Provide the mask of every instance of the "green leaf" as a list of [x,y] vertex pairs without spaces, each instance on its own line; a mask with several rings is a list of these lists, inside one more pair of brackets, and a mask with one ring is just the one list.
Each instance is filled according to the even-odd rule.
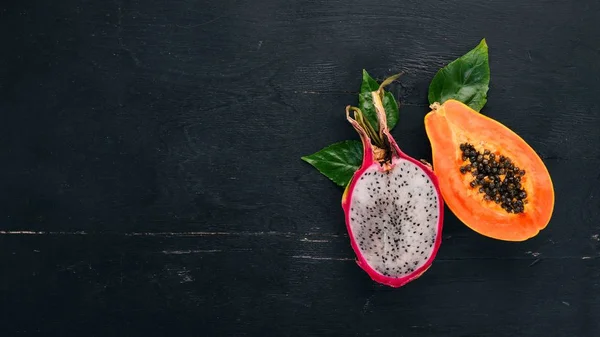
[[361,93],[364,92],[376,91],[379,87],[379,83],[369,75],[367,71],[363,68],[363,77],[361,85]]
[[[380,84],[368,74],[367,70],[363,70],[363,77],[361,87],[361,91],[359,95],[359,107],[369,122],[375,130],[379,129],[376,112],[370,92],[378,90]],[[399,112],[398,105],[392,93],[384,91],[384,97],[382,101],[386,114],[389,131],[393,129],[397,123],[399,118]]]
[[316,168],[324,175],[341,187],[345,187],[351,179],[353,175],[358,169],[362,163],[363,151],[362,142],[355,140],[349,140],[332,144],[313,154],[301,158]]
[[455,99],[469,106],[476,111],[480,111],[487,102],[487,93],[489,88],[490,74],[488,51],[488,47],[484,38],[482,39],[478,46],[438,71],[431,82],[429,88],[428,99],[430,104],[437,102],[442,104],[449,99]]
[[386,112],[387,122],[389,130],[393,129],[397,123],[399,118],[399,110],[398,105],[392,93],[390,92],[384,92],[384,96],[382,101],[384,108]]
[[[345,187],[349,182],[362,163],[363,150],[361,141],[351,140],[335,143],[315,153],[301,158],[316,168],[324,175],[341,187]],[[380,84],[368,74],[366,70],[363,70],[363,77],[361,85],[361,91],[359,95],[359,107],[365,119],[375,130],[379,129],[376,112],[370,92],[379,90]],[[383,91],[383,98],[382,103],[384,107],[388,123],[388,127],[390,130],[397,124],[399,112],[398,105],[392,93]],[[391,81],[398,76],[387,78]]]

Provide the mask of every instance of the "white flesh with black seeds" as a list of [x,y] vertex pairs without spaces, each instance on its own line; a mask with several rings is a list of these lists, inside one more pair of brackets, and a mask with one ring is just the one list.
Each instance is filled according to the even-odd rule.
[[435,186],[426,173],[418,166],[407,160],[399,159],[393,169],[387,172],[380,171],[377,163],[367,169],[357,181],[353,191],[350,209],[350,228],[362,254],[371,267],[385,276],[400,277],[410,274],[424,264],[433,252],[438,223],[439,207]]

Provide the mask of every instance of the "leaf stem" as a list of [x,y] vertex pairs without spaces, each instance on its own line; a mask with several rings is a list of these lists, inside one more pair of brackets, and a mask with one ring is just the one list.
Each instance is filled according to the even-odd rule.
[[384,80],[380,85],[377,91],[382,95],[383,95],[383,88],[388,85],[390,84],[404,74],[404,72],[402,72],[397,74],[396,74],[389,77]]
[[364,116],[361,110],[356,107],[348,106],[346,110],[347,112],[352,111],[354,112],[354,118],[365,131],[371,140],[376,146],[381,147],[383,146],[383,142],[381,138],[378,133],[377,133],[369,122]]

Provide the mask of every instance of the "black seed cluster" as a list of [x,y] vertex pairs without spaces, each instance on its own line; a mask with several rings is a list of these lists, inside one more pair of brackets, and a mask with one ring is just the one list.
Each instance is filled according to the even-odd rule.
[[476,189],[483,194],[483,199],[500,205],[507,213],[523,213],[525,205],[527,202],[527,194],[521,184],[521,180],[526,172],[513,164],[510,158],[500,155],[498,156],[486,149],[482,152],[477,151],[473,145],[469,143],[462,143],[460,146],[463,161],[468,161],[469,163],[460,167],[459,171],[463,174],[470,172],[474,178],[470,183],[470,187]]

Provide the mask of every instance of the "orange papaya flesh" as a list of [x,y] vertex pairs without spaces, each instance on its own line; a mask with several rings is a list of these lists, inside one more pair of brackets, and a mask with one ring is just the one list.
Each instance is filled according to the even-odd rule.
[[[460,221],[473,230],[487,237],[508,241],[524,241],[536,235],[548,225],[553,212],[555,199],[553,184],[547,168],[537,153],[517,134],[499,122],[476,111],[456,100],[448,100],[442,104],[434,103],[430,112],[425,116],[425,129],[431,145],[434,171],[438,177],[442,195],[447,205]],[[475,162],[471,162],[469,151],[465,152],[471,145],[476,151]],[[514,165],[514,171],[500,160],[501,156]],[[486,164],[483,170],[476,170],[482,167],[482,157]],[[493,165],[496,173],[492,174],[489,165]],[[479,173],[479,178],[471,172]],[[485,173],[482,180],[481,173]]]

